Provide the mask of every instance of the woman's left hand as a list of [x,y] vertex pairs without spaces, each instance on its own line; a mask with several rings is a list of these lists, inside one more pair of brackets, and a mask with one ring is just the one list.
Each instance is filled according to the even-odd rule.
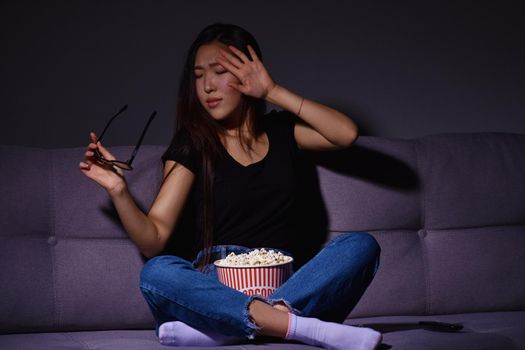
[[258,98],[265,99],[269,93],[276,85],[272,79],[261,61],[260,61],[252,47],[249,44],[247,47],[252,59],[251,61],[244,53],[233,46],[227,46],[237,57],[222,49],[220,49],[221,56],[217,56],[217,61],[240,80],[240,83],[236,84],[232,83],[228,85],[246,95]]

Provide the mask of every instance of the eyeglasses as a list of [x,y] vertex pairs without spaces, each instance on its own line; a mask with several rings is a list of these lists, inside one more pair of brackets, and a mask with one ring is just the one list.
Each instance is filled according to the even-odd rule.
[[[111,166],[115,166],[121,169],[126,170],[133,170],[133,167],[131,165],[139,149],[148,128],[150,124],[155,117],[158,112],[154,111],[149,118],[149,119],[144,128],[139,140],[128,161],[113,160],[109,160],[103,157],[99,150],[95,149],[93,158],[96,161],[103,164]],[[107,123],[99,137],[98,136],[97,142],[102,140],[104,134],[110,125],[116,117],[126,110],[128,106],[124,105]]]

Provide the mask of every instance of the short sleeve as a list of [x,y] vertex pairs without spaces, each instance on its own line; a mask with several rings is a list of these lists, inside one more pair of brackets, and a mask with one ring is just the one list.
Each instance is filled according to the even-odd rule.
[[284,110],[278,111],[272,110],[267,116],[267,128],[280,138],[280,140],[286,144],[293,152],[298,152],[298,147],[297,143],[295,139],[295,125],[298,119],[298,117],[292,113]]
[[172,160],[182,165],[191,171],[195,174],[197,174],[200,162],[199,161],[199,154],[195,148],[188,132],[181,129],[176,134],[171,143],[167,149],[162,156],[162,160],[164,164],[168,160]]

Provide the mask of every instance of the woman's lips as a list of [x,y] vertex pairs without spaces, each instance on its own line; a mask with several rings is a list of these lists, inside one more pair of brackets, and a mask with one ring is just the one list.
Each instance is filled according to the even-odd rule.
[[223,99],[209,99],[211,100],[207,100],[206,102],[209,108],[214,108],[218,106],[222,100]]

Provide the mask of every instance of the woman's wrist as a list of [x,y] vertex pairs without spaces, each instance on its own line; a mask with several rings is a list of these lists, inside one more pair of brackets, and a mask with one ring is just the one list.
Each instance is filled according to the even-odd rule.
[[107,191],[111,198],[116,198],[120,197],[127,192],[127,185],[124,179],[121,179],[123,180],[119,182],[110,188],[107,189]]
[[274,88],[269,92],[265,100],[279,107],[287,110],[297,115],[299,115],[303,107],[305,98],[301,96],[294,93],[281,86],[276,84]]
[[266,101],[271,103],[276,104],[275,102],[278,97],[279,91],[281,88],[279,85],[274,83],[274,85],[273,86],[269,88],[268,92],[265,97],[265,99]]

